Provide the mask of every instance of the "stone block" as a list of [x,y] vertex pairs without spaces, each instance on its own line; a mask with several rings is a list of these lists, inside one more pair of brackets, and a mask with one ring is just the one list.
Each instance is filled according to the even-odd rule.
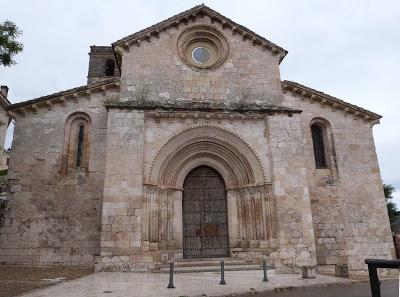
[[335,276],[338,277],[349,277],[349,268],[347,264],[337,264],[339,265],[335,265]]
[[316,266],[304,266],[301,268],[302,274],[302,278],[308,279],[312,279],[316,278]]

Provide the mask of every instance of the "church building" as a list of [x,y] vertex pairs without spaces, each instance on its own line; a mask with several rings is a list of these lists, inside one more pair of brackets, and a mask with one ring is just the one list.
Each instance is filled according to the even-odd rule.
[[172,261],[214,259],[236,259],[256,264],[265,259],[271,267],[284,271],[297,271],[303,267],[359,273],[366,271],[365,258],[393,258],[394,251],[372,130],[379,121],[380,115],[293,81],[281,80],[280,65],[288,51],[204,5],[199,5],[106,46],[90,46],[87,85],[19,103],[9,104],[5,108],[16,124],[8,171],[7,211],[0,227],[0,263],[31,265],[59,265],[92,267],[99,271],[155,271]]

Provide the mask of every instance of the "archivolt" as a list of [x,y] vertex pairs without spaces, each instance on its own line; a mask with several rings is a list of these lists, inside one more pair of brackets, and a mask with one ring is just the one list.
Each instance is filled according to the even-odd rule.
[[247,142],[243,140],[240,136],[233,132],[221,127],[207,124],[202,124],[191,127],[177,133],[170,138],[160,149],[151,166],[148,177],[148,183],[155,185],[169,187],[182,188],[184,179],[190,170],[201,165],[207,165],[217,170],[223,177],[228,188],[242,187],[250,185],[265,184],[265,177],[263,169],[259,159],[254,151]]

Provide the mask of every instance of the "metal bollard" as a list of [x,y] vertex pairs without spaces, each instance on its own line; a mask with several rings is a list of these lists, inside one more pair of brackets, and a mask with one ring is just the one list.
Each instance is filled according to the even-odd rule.
[[221,260],[221,276],[220,285],[225,285],[226,283],[224,277],[224,260]]
[[266,261],[263,261],[263,271],[264,275],[263,282],[268,282],[267,272],[267,268]]
[[169,283],[167,287],[167,288],[171,289],[169,288],[175,288],[174,284],[173,283],[173,276],[174,266],[174,262],[170,262],[169,280]]

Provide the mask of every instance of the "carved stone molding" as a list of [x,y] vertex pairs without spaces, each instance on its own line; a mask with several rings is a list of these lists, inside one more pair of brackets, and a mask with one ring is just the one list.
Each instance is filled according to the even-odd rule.
[[[182,31],[177,40],[177,51],[182,61],[194,70],[212,70],[217,68],[223,64],[228,57],[230,49],[228,41],[222,33],[213,27],[205,25],[194,25]],[[210,57],[209,61],[203,64],[197,63],[192,57],[192,50],[197,46],[201,46],[207,48],[210,53]]]
[[265,172],[260,159],[254,149],[238,134],[220,126],[208,124],[199,124],[182,130],[170,137],[159,150],[151,164],[147,179],[147,183],[176,188],[182,188],[183,181],[189,171],[197,166],[204,165],[210,166],[219,172],[226,182],[226,186],[230,188],[261,184],[265,184]]

